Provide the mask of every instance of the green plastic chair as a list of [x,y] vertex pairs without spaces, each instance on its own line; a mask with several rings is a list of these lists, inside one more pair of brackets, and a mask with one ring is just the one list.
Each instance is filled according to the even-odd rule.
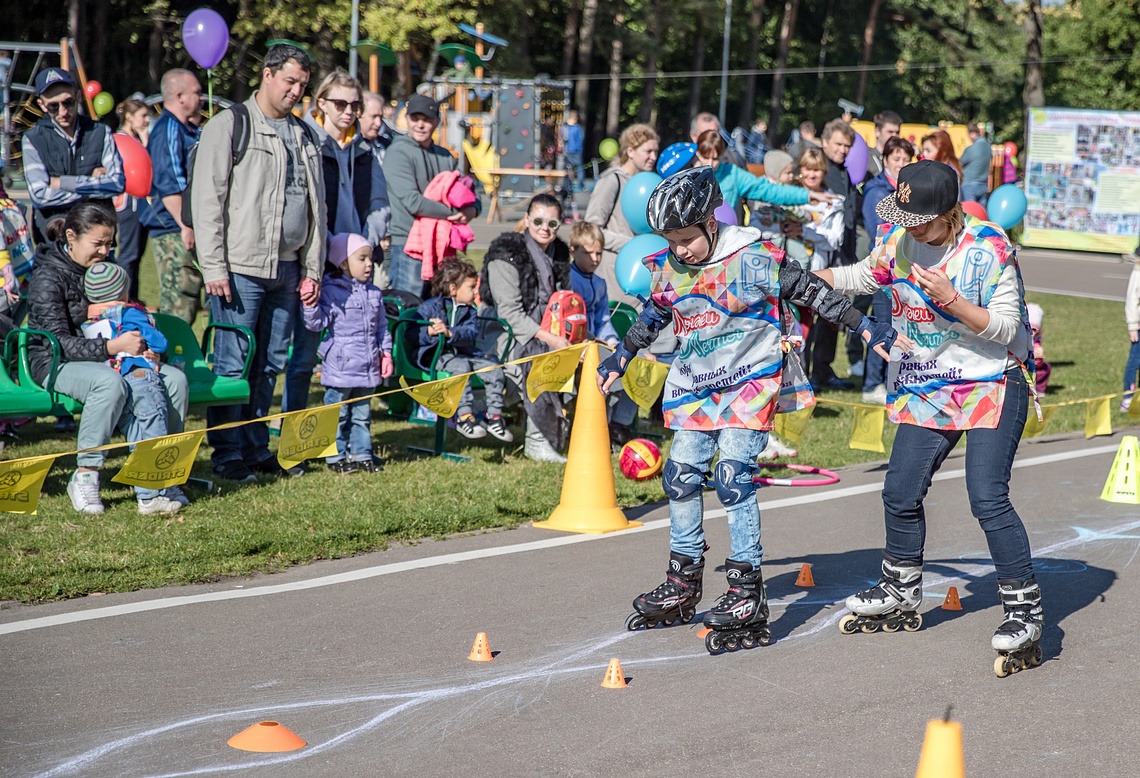
[[[168,314],[153,313],[155,324],[167,339],[166,360],[170,360],[177,347],[181,346],[185,365],[184,369],[189,385],[189,401],[191,405],[214,406],[241,405],[248,403],[250,394],[248,375],[256,349],[256,339],[252,331],[245,326],[222,323],[210,323],[203,333],[200,346],[196,339],[191,326],[181,319]],[[233,331],[246,340],[248,346],[241,375],[237,378],[216,375],[204,355],[210,352],[213,333],[219,329]]]
[[639,315],[638,311],[627,303],[615,302],[611,304],[611,323],[615,330],[619,338],[624,338],[627,332],[637,319]]
[[14,330],[5,338],[3,356],[3,362],[0,366],[0,418],[16,418],[35,417],[49,414],[53,405],[51,394],[33,383],[19,383],[11,377],[16,361],[16,343],[19,330]]
[[[41,415],[70,416],[81,412],[83,407],[82,403],[68,396],[55,392],[54,387],[55,378],[62,360],[62,350],[58,340],[51,332],[27,328],[22,328],[14,331],[9,335],[16,335],[18,352],[17,357],[17,379],[22,387],[28,388],[36,387],[45,393],[51,404],[49,410]],[[48,341],[52,352],[52,362],[45,382],[42,386],[33,380],[28,350],[30,337],[42,337]]]

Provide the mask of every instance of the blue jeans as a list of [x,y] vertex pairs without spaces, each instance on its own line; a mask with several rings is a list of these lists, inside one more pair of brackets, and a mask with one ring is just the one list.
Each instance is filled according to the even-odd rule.
[[1140,385],[1138,381],[1137,375],[1140,370],[1140,342],[1130,343],[1130,349],[1125,368],[1123,385],[1124,391],[1128,392]]
[[882,492],[886,526],[886,551],[895,561],[922,562],[926,531],[926,521],[923,502],[933,477],[963,434],[967,437],[966,460],[966,484],[972,513],[983,529],[999,579],[1024,580],[1033,576],[1031,551],[1024,525],[1009,499],[1009,482],[1013,462],[1026,420],[1029,404],[1028,388],[1019,368],[1006,372],[1007,383],[1004,403],[997,428],[960,431],[941,431],[904,423],[898,427]]
[[[863,387],[863,392],[869,392],[877,386],[886,384],[887,362],[871,348],[867,348],[866,353]],[[891,302],[888,291],[879,290],[872,295],[872,316],[879,322],[889,322],[891,318]]]
[[421,277],[422,267],[421,261],[407,255],[403,250],[404,245],[391,245],[390,254],[391,259],[389,273],[390,282],[393,289],[397,289],[412,293],[422,298],[424,295],[425,283]]
[[[132,443],[168,434],[168,401],[163,380],[156,371],[144,368],[137,368],[122,376],[129,390],[129,397],[120,424],[127,441]],[[162,490],[150,489],[135,485],[134,489],[138,499],[152,499],[160,494]]]
[[318,359],[318,351],[322,337],[322,332],[312,332],[305,326],[301,311],[302,303],[297,296],[294,312],[294,323],[292,337],[292,352],[287,366],[285,384],[282,401],[282,411],[287,412],[303,410],[308,407],[309,393],[312,378]]
[[571,192],[584,189],[584,179],[583,156],[582,152],[565,152],[565,162],[568,176],[569,188]]
[[[248,378],[250,385],[250,400],[246,405],[211,407],[207,410],[208,426],[212,426],[263,417],[268,414],[272,404],[276,378],[285,368],[292,329],[299,278],[299,262],[279,262],[277,278],[269,279],[229,273],[232,301],[227,303],[222,297],[210,296],[210,309],[214,322],[244,325],[253,331],[257,343]],[[241,459],[251,466],[270,459],[268,427],[264,422],[208,432],[208,442],[213,448],[212,460],[215,466]],[[220,376],[240,377],[249,343],[232,331],[217,329],[214,342],[214,373]]]
[[[340,406],[336,440],[338,454],[325,460],[330,464],[347,459],[356,462],[372,461],[372,446],[370,430],[371,410],[369,399]],[[375,388],[354,388],[348,389],[325,387],[324,404],[329,405],[375,393]]]
[[[505,374],[501,367],[497,369],[484,371],[477,374],[484,386],[487,415],[500,416],[503,410],[505,391]],[[497,360],[478,356],[467,356],[459,354],[443,354],[439,360],[438,368],[454,375],[471,372],[477,369],[499,364]],[[470,380],[467,381],[458,404],[456,418],[473,413],[474,405],[474,397]]]
[[[680,429],[674,433],[669,459],[675,462],[691,466],[700,472],[683,474],[679,480],[688,484],[707,481],[715,453],[719,450],[722,458],[751,464],[751,469],[738,480],[751,479],[757,472],[755,460],[768,443],[768,432],[739,428],[727,428],[712,432]],[[697,560],[703,556],[705,545],[703,526],[703,497],[699,488],[693,495],[681,500],[670,499],[670,549]],[[753,497],[726,508],[731,542],[731,559],[759,567],[764,552],[760,542],[760,515],[758,503]]]
[[961,199],[963,202],[972,201],[977,202],[985,208],[988,200],[988,184],[981,182],[974,182],[972,183],[963,183],[961,186]]

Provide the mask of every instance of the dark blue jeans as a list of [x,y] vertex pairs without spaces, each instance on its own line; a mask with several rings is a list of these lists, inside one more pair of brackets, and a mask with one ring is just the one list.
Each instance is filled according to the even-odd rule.
[[1130,349],[1124,372],[1123,390],[1126,392],[1130,391],[1140,385],[1137,376],[1140,371],[1140,342],[1130,343]]
[[943,431],[906,424],[899,425],[882,493],[885,513],[887,554],[899,561],[922,562],[926,532],[926,520],[923,503],[933,476],[962,436],[966,435],[966,484],[972,513],[983,529],[999,579],[1024,580],[1033,576],[1031,552],[1024,525],[1009,500],[1009,483],[1012,465],[1027,417],[1029,394],[1022,372],[1016,369],[1006,372],[1007,382],[1005,400],[996,429],[974,429],[966,431]]
[[[207,422],[211,426],[263,417],[268,414],[272,404],[276,378],[285,368],[290,340],[292,336],[295,305],[299,280],[299,262],[278,262],[277,278],[269,279],[229,273],[232,302],[216,296],[209,296],[210,309],[214,322],[244,325],[254,332],[256,347],[249,374],[250,400],[246,405],[207,408]],[[240,459],[252,466],[270,458],[268,427],[264,422],[234,428],[214,431],[207,434],[209,444],[213,447],[212,462],[216,465]],[[216,330],[214,345],[214,371],[218,376],[240,377],[249,343],[232,331]]]
[[322,337],[322,332],[312,332],[305,327],[301,310],[302,304],[299,297],[295,297],[294,322],[292,337],[292,351],[287,368],[282,400],[282,412],[305,410],[308,406],[312,377],[318,361],[318,352]]
[[[868,392],[880,385],[886,385],[887,369],[887,362],[872,349],[868,348],[866,352],[865,367],[863,382],[863,391]],[[872,295],[872,315],[878,322],[891,321],[891,310],[890,291],[879,290]]]

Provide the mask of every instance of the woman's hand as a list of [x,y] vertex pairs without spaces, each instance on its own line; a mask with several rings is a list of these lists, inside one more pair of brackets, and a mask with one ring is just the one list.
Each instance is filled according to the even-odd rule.
[[1130,330],[1129,333],[1130,342],[1135,343],[1140,342],[1140,333],[1136,330]]
[[147,348],[146,343],[141,334],[137,331],[132,331],[121,334],[117,337],[107,341],[105,346],[108,356],[114,356],[121,353],[125,353],[132,356],[141,356]]
[[535,337],[548,346],[550,350],[554,351],[568,348],[572,345],[569,340],[544,330],[540,330]]
[[829,193],[823,192],[809,191],[809,202],[814,204],[829,203],[833,202],[836,198],[836,195]]
[[381,359],[381,378],[386,380],[392,376],[394,372],[394,363],[392,355],[384,352]]
[[947,304],[957,293],[945,272],[938,270],[925,270],[916,264],[912,264],[912,273],[922,292],[935,303],[941,305]]

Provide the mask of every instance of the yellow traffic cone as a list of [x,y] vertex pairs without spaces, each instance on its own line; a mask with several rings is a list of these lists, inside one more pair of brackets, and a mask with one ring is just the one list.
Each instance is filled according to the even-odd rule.
[[628,521],[617,505],[616,494],[604,398],[597,386],[595,378],[599,364],[598,345],[592,342],[587,348],[583,364],[560,503],[548,520],[532,524],[536,527],[572,532],[599,534],[640,526],[640,522]]
[[957,722],[949,721],[949,711],[946,720],[933,720],[928,723],[925,739],[919,762],[916,778],[965,778],[961,725]]
[[1110,502],[1128,504],[1140,504],[1140,491],[1138,491],[1138,475],[1137,470],[1140,465],[1140,444],[1137,437],[1129,435],[1123,437],[1100,498]]

